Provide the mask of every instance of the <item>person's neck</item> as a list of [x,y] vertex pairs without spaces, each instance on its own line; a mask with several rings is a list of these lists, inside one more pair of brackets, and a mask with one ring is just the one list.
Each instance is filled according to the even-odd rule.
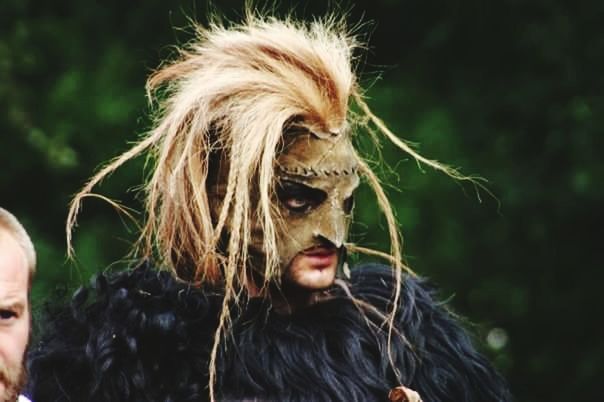
[[316,303],[320,300],[322,291],[311,291],[299,287],[286,284],[284,284],[279,288],[272,289],[270,297],[273,308],[277,313],[284,314],[291,314],[298,310]]

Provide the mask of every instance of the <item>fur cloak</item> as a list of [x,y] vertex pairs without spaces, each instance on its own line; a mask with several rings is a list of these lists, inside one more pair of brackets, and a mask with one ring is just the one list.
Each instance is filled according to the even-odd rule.
[[[405,277],[396,322],[400,336],[393,336],[390,355],[400,376],[398,380],[389,359],[387,334],[380,314],[362,313],[343,290],[334,288],[332,298],[288,315],[277,314],[263,299],[252,299],[240,310],[236,310],[231,335],[224,340],[217,363],[218,377],[217,389],[220,401],[339,401],[354,402],[388,401],[388,390],[402,384],[418,392],[425,402],[482,402],[511,400],[505,382],[487,361],[475,349],[469,337],[457,321],[435,297],[434,291],[421,279]],[[28,365],[30,379],[29,392],[34,402],[208,402],[208,371],[210,351],[222,300],[220,292],[208,288],[200,289],[174,279],[171,275],[144,264],[135,270],[97,277],[91,287],[78,290],[69,304],[48,314],[42,326],[44,332],[31,348]],[[351,293],[383,314],[388,311],[394,284],[392,269],[382,265],[369,264],[353,269],[349,287]]]

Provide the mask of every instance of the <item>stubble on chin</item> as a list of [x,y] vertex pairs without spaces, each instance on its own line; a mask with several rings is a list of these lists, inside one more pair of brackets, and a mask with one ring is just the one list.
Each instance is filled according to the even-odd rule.
[[4,391],[2,395],[0,395],[0,402],[16,402],[26,383],[27,377],[27,372],[24,364],[18,368],[7,368],[4,364],[0,364],[0,381],[4,386]]

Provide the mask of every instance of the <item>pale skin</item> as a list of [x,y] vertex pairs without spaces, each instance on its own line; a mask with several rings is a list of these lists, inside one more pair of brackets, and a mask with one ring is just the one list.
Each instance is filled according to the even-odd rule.
[[[0,228],[0,369],[9,376],[16,376],[20,371],[28,341],[30,328],[30,308],[28,298],[28,291],[29,273],[25,253],[11,235],[4,230]],[[2,380],[3,375],[0,379],[0,401],[6,400],[9,385]]]

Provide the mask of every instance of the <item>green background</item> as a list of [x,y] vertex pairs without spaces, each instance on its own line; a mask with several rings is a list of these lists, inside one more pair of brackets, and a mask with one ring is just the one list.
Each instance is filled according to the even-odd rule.
[[[351,21],[371,21],[363,29],[370,44],[361,67],[371,106],[400,136],[419,144],[422,153],[486,178],[493,196],[426,168],[420,171],[414,161],[386,146],[382,152],[390,168],[379,167],[404,233],[406,259],[415,270],[437,284],[454,309],[468,318],[487,352],[509,380],[517,401],[601,401],[598,375],[604,374],[604,331],[602,327],[602,264],[600,256],[604,165],[600,161],[604,123],[604,1],[419,1],[374,0],[353,2]],[[51,1],[1,0],[0,13],[0,204],[19,216],[33,236],[39,255],[39,273],[34,288],[33,304],[39,309],[45,300],[88,281],[88,277],[125,257],[136,231],[103,201],[87,200],[75,236],[77,264],[65,264],[64,223],[69,199],[101,164],[121,152],[149,127],[144,89],[146,75],[174,52],[170,46],[190,40],[186,16],[204,22],[207,8],[203,1]],[[384,222],[367,190],[357,197],[355,240],[384,250],[387,240]],[[143,160],[134,161],[112,176],[97,190],[137,209],[136,186],[142,182]],[[307,18],[326,10],[325,2],[283,2],[282,10],[297,4],[298,15]],[[219,1],[219,9],[232,18],[238,15],[243,1]]]

